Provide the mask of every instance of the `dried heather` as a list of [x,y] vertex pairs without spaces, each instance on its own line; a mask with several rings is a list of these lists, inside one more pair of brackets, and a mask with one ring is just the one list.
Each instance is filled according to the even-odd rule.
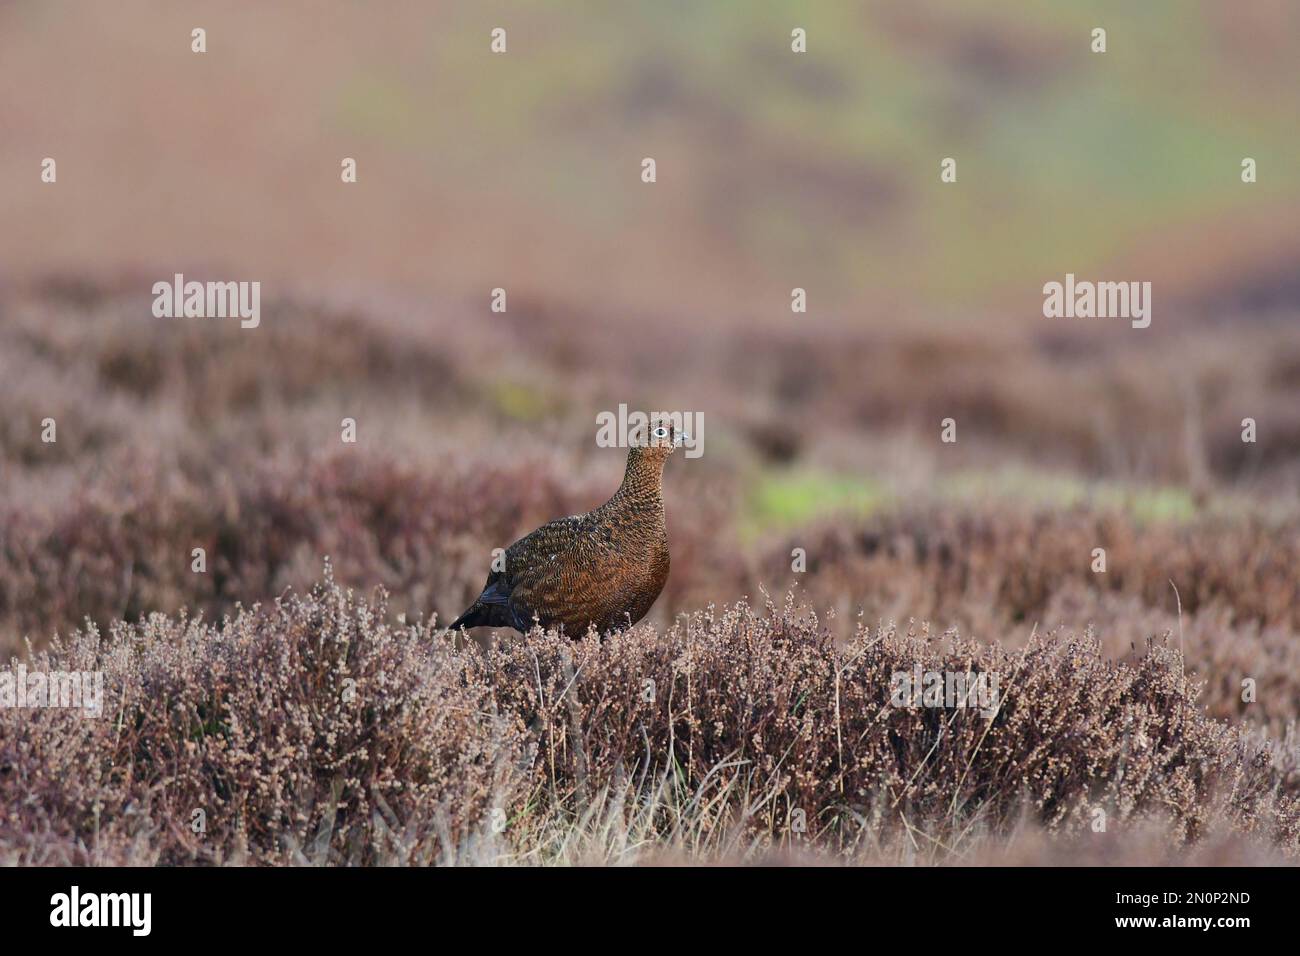
[[[1106,661],[1092,638],[1036,637],[1019,651],[920,633],[862,629],[850,646],[839,647],[815,617],[796,615],[793,604],[701,612],[664,631],[644,624],[623,633],[575,642],[540,630],[500,645],[466,644],[425,624],[391,626],[382,598],[362,600],[327,577],[314,590],[214,623],[153,615],[140,625],[78,632],[29,659],[29,668],[103,670],[107,704],[100,720],[58,710],[0,710],[0,857],[26,863],[388,863],[610,861],[633,859],[653,848],[694,859],[813,853],[846,860],[908,857],[921,862],[959,862],[1028,827],[1054,846],[1080,846],[1126,832],[1156,834],[1170,855],[1230,832],[1271,854],[1294,855],[1300,836],[1296,764],[1274,744],[1205,717],[1175,651],[1158,646],[1132,664]],[[991,720],[975,708],[894,706],[890,694],[892,676],[915,669],[997,675],[1002,698]]]
[[116,625],[106,638],[93,628],[32,657],[28,668],[104,671],[106,708],[100,720],[61,710],[1,710],[0,757],[0,843],[8,857],[34,863],[367,863],[393,859],[426,861],[485,814],[496,793],[511,791],[521,744],[508,723],[493,717],[487,688],[462,682],[453,657],[425,653],[428,629],[396,630],[383,623],[383,605],[364,602],[328,580],[306,597],[289,597],[215,625],[154,615],[139,626]]

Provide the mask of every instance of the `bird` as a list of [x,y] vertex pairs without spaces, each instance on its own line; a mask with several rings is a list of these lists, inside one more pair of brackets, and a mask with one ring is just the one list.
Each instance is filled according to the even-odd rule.
[[664,465],[676,449],[691,437],[668,420],[655,420],[640,430],[630,443],[623,481],[607,502],[590,512],[552,520],[506,548],[502,568],[491,570],[481,594],[450,626],[450,630],[477,627],[509,627],[526,634],[534,623],[578,639],[593,628],[601,634],[641,621],[660,594],[668,578],[670,562],[662,487]]

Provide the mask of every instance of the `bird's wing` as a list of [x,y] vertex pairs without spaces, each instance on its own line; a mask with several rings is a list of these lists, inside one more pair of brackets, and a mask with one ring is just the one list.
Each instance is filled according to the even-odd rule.
[[503,574],[511,589],[522,583],[531,583],[545,576],[548,566],[559,556],[567,553],[579,540],[585,515],[576,515],[554,520],[545,524],[510,546],[506,553],[506,568]]
[[501,573],[502,583],[508,595],[509,606],[522,622],[531,623],[535,612],[544,610],[537,605],[540,595],[546,592],[545,583],[567,564],[565,558],[581,539],[586,515],[574,515],[548,522],[510,546],[506,553],[506,570]]
[[482,591],[468,610],[455,620],[450,628],[485,626],[509,626],[526,633],[533,620],[539,585],[545,582],[556,566],[556,559],[566,554],[579,539],[585,516],[571,516],[552,521],[512,544],[506,551],[505,570],[491,570]]

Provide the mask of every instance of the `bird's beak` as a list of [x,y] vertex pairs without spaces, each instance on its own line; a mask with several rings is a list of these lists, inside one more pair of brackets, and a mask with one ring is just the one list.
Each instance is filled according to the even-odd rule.
[[690,440],[691,436],[687,433],[683,431],[679,431],[675,436],[674,447],[681,447],[685,442]]

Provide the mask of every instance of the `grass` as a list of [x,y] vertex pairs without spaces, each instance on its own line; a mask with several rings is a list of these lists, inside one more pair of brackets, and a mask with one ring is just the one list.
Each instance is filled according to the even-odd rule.
[[1066,509],[1083,505],[1102,511],[1125,511],[1141,522],[1190,522],[1201,513],[1189,489],[1173,485],[1148,485],[1107,481],[1087,481],[1075,475],[1037,471],[1030,469],[1003,468],[994,472],[967,472],[941,479],[937,484],[938,499],[962,502],[998,501],[1026,503],[1042,507]]
[[530,384],[518,382],[494,382],[484,387],[485,397],[489,404],[509,420],[528,423],[540,421],[553,411],[554,403],[542,390]]
[[880,509],[890,500],[884,486],[870,478],[803,469],[790,471],[780,470],[767,472],[757,479],[749,493],[742,528],[751,537],[770,531],[785,531],[831,514],[851,516],[864,516]]

